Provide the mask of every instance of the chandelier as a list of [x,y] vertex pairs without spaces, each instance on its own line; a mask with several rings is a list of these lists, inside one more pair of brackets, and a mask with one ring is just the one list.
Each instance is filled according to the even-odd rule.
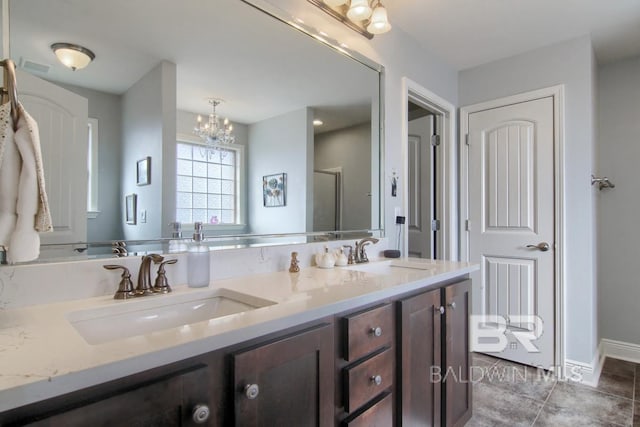
[[208,149],[218,149],[220,145],[225,145],[235,143],[235,137],[232,133],[233,127],[229,122],[228,118],[224,119],[221,124],[218,116],[216,113],[216,107],[224,101],[216,98],[210,98],[208,101],[212,108],[212,112],[210,113],[206,122],[203,122],[203,117],[200,115],[197,116],[197,122],[193,132],[202,138],[206,143]]
[[391,26],[388,20],[387,11],[380,0],[307,0],[309,1],[346,25],[370,39],[377,34],[382,34],[391,30]]

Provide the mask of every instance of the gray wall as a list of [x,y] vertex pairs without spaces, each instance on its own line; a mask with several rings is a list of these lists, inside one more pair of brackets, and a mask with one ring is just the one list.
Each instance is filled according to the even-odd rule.
[[[312,124],[313,112],[307,107],[286,114],[249,125],[248,188],[249,227],[251,233],[294,233],[307,231],[312,223],[312,209],[307,205],[313,202],[313,128]],[[278,174],[283,172],[287,174],[286,189],[286,207],[263,207],[262,178],[266,175]]]
[[371,123],[365,123],[356,126],[315,135],[314,152],[314,169],[325,169],[343,167],[342,181],[343,185],[343,215],[342,230],[349,230],[372,229],[371,218]]
[[595,232],[595,193],[590,184],[590,177],[594,163],[594,134],[595,124],[593,51],[589,37],[582,37],[463,71],[459,75],[459,102],[462,106],[560,84],[565,84],[565,114],[564,199],[566,218],[564,226],[566,263],[564,271],[565,286],[566,358],[585,363],[592,363],[597,347],[597,291],[594,272],[596,263],[595,246],[597,242]]
[[639,241],[638,220],[640,212],[640,199],[638,189],[638,160],[640,156],[640,57],[603,66],[599,70],[598,82],[599,88],[599,103],[598,107],[599,135],[597,149],[598,162],[597,175],[609,177],[617,188],[597,192],[599,220],[598,226],[599,242],[598,251],[599,321],[601,337],[640,345],[640,316],[638,306],[640,299],[640,289],[636,267]]
[[122,136],[121,113],[121,96],[75,86],[56,83],[60,86],[88,99],[88,117],[98,119],[99,144],[98,157],[98,208],[100,212],[96,218],[88,219],[87,226],[87,241],[106,241],[124,238],[122,215],[123,203],[120,190]]
[[[175,195],[175,147],[176,125],[176,69],[175,64],[163,61],[128,89],[122,98],[122,117],[123,139],[122,166],[122,200],[128,194],[134,193],[138,195],[138,220],[136,225],[124,224],[124,213],[122,220],[126,239],[146,239],[160,237],[163,230],[167,231],[170,218],[175,216],[174,212],[169,213],[169,207],[163,203],[163,193]],[[151,155],[151,185],[136,186],[136,167],[137,161]],[[140,223],[140,210],[147,210],[147,223]]]

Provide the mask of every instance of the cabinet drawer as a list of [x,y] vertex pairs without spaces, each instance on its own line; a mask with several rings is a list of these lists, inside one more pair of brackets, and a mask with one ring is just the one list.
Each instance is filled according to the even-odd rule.
[[344,369],[345,400],[344,404],[346,412],[350,412],[358,408],[383,391],[388,389],[393,383],[393,351],[388,348],[386,350],[358,364]]
[[353,418],[349,418],[343,421],[342,426],[345,427],[388,427],[393,425],[393,413],[392,394],[388,393],[383,398],[360,414]]
[[393,312],[391,303],[387,305],[349,316],[344,318],[345,329],[344,358],[348,361],[354,361],[384,346],[391,346],[393,335]]

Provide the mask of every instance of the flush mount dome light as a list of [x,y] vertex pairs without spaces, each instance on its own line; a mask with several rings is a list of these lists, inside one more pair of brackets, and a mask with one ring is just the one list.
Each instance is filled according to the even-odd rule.
[[316,126],[322,126],[324,124],[322,120],[318,119],[314,119],[313,121],[313,125]]
[[95,59],[95,54],[90,50],[82,46],[69,43],[53,43],[51,48],[60,62],[74,71],[80,69],[85,68],[89,63]]

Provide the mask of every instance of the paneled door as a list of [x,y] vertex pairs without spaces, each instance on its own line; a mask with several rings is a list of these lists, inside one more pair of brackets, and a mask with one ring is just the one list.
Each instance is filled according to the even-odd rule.
[[25,108],[38,123],[44,167],[46,186],[54,229],[52,233],[41,233],[42,244],[86,242],[87,238],[87,195],[88,175],[87,162],[88,140],[88,103],[87,99],[56,85],[22,71],[18,70],[19,97]]
[[407,217],[408,223],[408,253],[409,257],[428,258],[435,258],[434,249],[435,236],[432,230],[431,222],[434,217],[433,209],[434,187],[432,178],[434,169],[434,148],[431,144],[431,137],[435,132],[435,115],[430,115],[409,121],[408,152],[408,173],[409,209]]
[[[470,261],[481,263],[480,273],[474,278],[472,314],[488,316],[481,325],[484,329],[478,336],[496,335],[485,343],[496,343],[494,347],[482,345],[484,352],[524,364],[549,368],[553,366],[555,357],[554,290],[554,105],[552,96],[470,113],[468,117],[468,171],[469,251]],[[472,318],[472,336],[477,325]],[[471,344],[478,351],[476,340]]]

